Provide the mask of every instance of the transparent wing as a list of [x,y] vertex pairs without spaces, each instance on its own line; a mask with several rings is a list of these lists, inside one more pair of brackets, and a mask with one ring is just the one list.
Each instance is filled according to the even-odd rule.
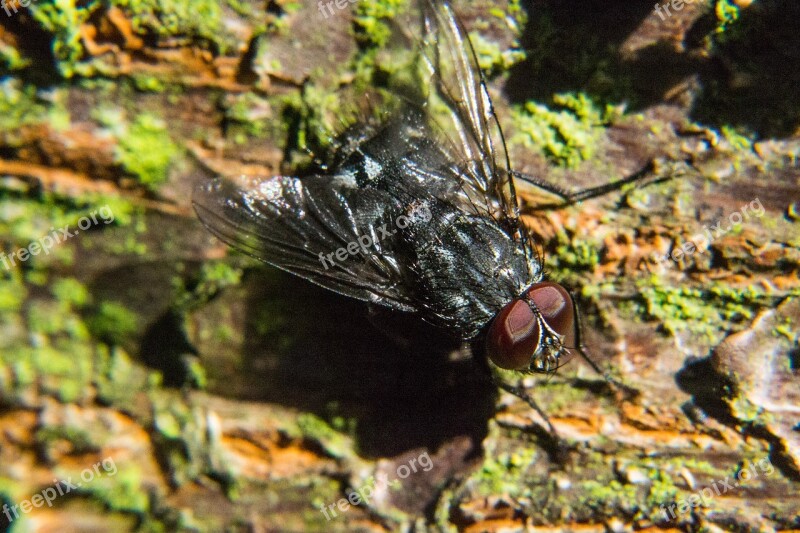
[[[394,202],[380,191],[373,189],[359,189],[345,180],[324,176],[311,176],[303,178],[277,176],[269,178],[242,177],[237,182],[219,178],[197,187],[193,196],[193,205],[201,221],[211,232],[233,247],[260,260],[341,294],[404,311],[413,311],[409,298],[402,292],[401,271],[386,248],[392,246],[391,238],[383,238],[379,232],[381,222],[389,217]],[[360,247],[356,254],[346,250],[352,242]],[[370,242],[363,249],[358,242],[366,243]]]
[[493,218],[505,228],[513,238],[519,238],[519,209],[501,129],[469,38],[448,3],[431,0],[419,0],[423,21],[423,34],[421,40],[421,53],[431,89],[428,105],[432,116],[438,119],[440,110],[446,110],[447,121],[437,120],[439,126],[450,139],[451,158],[460,165],[459,171],[464,191],[472,204]]

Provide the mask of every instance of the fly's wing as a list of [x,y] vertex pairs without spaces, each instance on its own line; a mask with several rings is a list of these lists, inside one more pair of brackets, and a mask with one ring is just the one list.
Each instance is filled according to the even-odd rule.
[[[373,189],[359,189],[345,180],[330,176],[311,176],[300,179],[292,177],[276,176],[269,178],[240,178],[237,183],[220,177],[198,187],[193,196],[194,207],[201,221],[209,230],[231,246],[260,260],[341,294],[403,311],[413,311],[410,301],[403,293],[400,268],[384,248],[392,245],[392,240],[383,240],[378,232],[381,221],[388,220],[394,203],[380,191]],[[336,254],[337,250],[346,249],[353,242],[362,251]]]
[[500,224],[511,237],[522,243],[526,242],[519,230],[519,209],[501,129],[493,109],[490,97],[469,38],[447,2],[431,0],[419,0],[423,21],[423,34],[421,40],[421,55],[432,90],[427,104],[432,115],[442,108],[446,109],[447,121],[437,120],[438,127],[450,138],[445,149],[450,151],[450,159],[458,165],[458,179],[474,214],[488,215]]

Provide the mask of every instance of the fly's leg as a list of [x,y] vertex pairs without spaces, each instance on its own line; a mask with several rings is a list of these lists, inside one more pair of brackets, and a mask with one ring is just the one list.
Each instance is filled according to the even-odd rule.
[[[474,361],[479,366],[482,375],[496,387],[522,400],[538,414],[544,422],[544,426],[534,421],[530,430],[540,439],[543,448],[551,459],[555,462],[561,463],[565,462],[567,454],[570,448],[567,442],[561,438],[547,414],[527,392],[524,383],[524,376],[519,378],[517,384],[513,385],[505,381],[502,376],[493,371],[487,357],[474,357]],[[472,344],[472,350],[475,354],[476,345]]]
[[566,441],[561,438],[546,412],[542,409],[530,394],[528,394],[523,384],[524,378],[520,378],[516,386],[507,383],[500,378],[492,376],[492,380],[498,387],[522,400],[530,407],[544,420],[546,427],[542,427],[540,424],[534,423],[532,428],[534,433],[540,439],[544,449],[554,462],[563,463],[566,459],[570,447]]
[[557,204],[537,206],[538,209],[541,209],[558,205],[567,205],[579,202],[588,199],[600,196],[621,188],[626,185],[640,180],[653,172],[654,166],[651,162],[635,173],[620,180],[575,192],[570,192],[560,187],[535,176],[525,174],[512,170],[511,172],[515,179],[519,179],[535,186],[549,193],[562,199],[563,204]]
[[570,290],[568,292],[572,301],[574,313],[576,350],[598,375],[603,376],[610,389],[614,392],[617,397],[628,398],[632,398],[639,395],[638,391],[620,382],[612,377],[609,371],[603,371],[599,365],[590,357],[582,340],[582,323],[577,303],[574,296]]
[[516,386],[513,386],[499,379],[495,379],[495,383],[498,387],[524,401],[533,409],[534,409],[545,422],[550,433],[556,439],[560,438],[555,428],[552,424],[548,416],[535,401],[526,391],[523,385],[523,378],[521,378]]
[[560,199],[562,201],[536,205],[533,209],[540,210],[561,207],[604,195],[622,188],[627,185],[637,182],[651,175],[655,175],[654,179],[648,183],[658,183],[672,178],[683,173],[679,168],[674,168],[670,165],[667,171],[657,172],[657,165],[652,161],[633,174],[613,182],[575,192],[569,192],[558,186],[534,176],[511,170],[512,177],[528,183]]
[[579,344],[576,349],[581,356],[592,368],[596,372],[604,378],[608,386],[615,395],[621,399],[629,399],[639,396],[639,391],[628,386],[615,379],[610,373],[609,371],[603,371],[589,356],[584,346]]

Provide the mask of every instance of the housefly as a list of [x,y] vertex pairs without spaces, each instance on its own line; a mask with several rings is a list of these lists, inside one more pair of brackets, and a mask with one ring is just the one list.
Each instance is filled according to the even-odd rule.
[[341,294],[398,311],[413,313],[467,342],[482,338],[488,358],[499,368],[531,372],[553,372],[579,344],[577,311],[569,292],[559,284],[545,279],[541,254],[537,252],[534,236],[522,224],[512,171],[499,124],[468,36],[448,3],[422,0],[419,6],[423,27],[417,41],[417,73],[423,73],[422,94],[411,91],[397,96],[402,103],[385,119],[351,128],[340,137],[334,164],[315,174],[305,176],[243,177],[239,182],[218,178],[197,188],[192,202],[203,225],[229,245],[258,259]]

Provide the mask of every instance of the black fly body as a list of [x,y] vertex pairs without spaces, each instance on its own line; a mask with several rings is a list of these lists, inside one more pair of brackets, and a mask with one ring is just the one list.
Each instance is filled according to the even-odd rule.
[[[564,355],[580,346],[576,310],[569,292],[556,282],[544,280],[542,259],[535,249],[534,236],[521,224],[514,180],[499,125],[471,43],[448,3],[421,0],[422,34],[417,43],[417,69],[423,73],[426,94],[399,94],[402,105],[383,123],[340,140],[336,163],[318,174],[301,177],[244,178],[239,184],[219,178],[198,188],[193,202],[200,220],[224,242],[267,263],[339,293],[394,310],[413,313],[467,342],[483,338],[487,356],[498,367],[526,372],[552,372],[562,364]],[[607,192],[608,185],[574,195],[560,194],[568,202]],[[425,216],[419,216],[420,206],[424,206]]]

